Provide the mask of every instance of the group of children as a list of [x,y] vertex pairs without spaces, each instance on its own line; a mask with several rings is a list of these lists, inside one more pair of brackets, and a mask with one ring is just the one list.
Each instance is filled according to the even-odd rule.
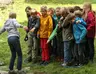
[[[50,56],[54,56],[54,58],[58,61],[63,61],[62,67],[63,66],[81,66],[88,63],[90,60],[93,64],[94,56],[94,46],[95,30],[96,20],[95,13],[92,9],[92,7],[90,3],[84,3],[83,8],[82,10],[79,6],[71,7],[57,7],[56,9],[52,8],[47,9],[47,6],[42,6],[40,10],[41,13],[37,12],[37,10],[28,6],[25,10],[27,15],[28,21],[28,26],[23,26],[19,24],[16,20],[16,13],[13,13],[13,12],[9,14],[9,19],[5,22],[4,27],[0,30],[0,34],[6,31],[8,32],[8,42],[11,52],[12,56],[10,61],[9,70],[9,74],[11,74],[15,73],[14,70],[14,64],[16,56],[16,52],[18,56],[18,60],[17,67],[18,71],[17,74],[20,74],[25,73],[21,70],[22,68],[22,52],[19,39],[19,34],[17,30],[17,28],[24,28],[24,31],[25,29],[27,35],[26,36],[24,40],[27,41],[28,39],[28,58],[25,59],[25,61],[34,63],[34,64],[38,62],[37,57],[39,55],[41,55],[42,59],[42,60],[40,63],[40,65],[48,65],[50,61]],[[41,48],[41,53],[40,51]]]

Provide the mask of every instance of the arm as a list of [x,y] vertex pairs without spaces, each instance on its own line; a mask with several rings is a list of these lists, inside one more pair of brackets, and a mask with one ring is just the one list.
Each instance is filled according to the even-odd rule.
[[5,27],[3,26],[0,30],[0,35],[4,32],[6,31]]
[[87,30],[83,25],[79,24],[78,25],[79,28],[82,32],[80,36],[80,40],[79,38],[80,42],[86,35],[87,34]]
[[18,28],[23,28],[23,25],[20,24],[15,20],[13,21],[15,26]]
[[76,24],[80,24],[79,23],[85,26],[86,27],[87,26],[86,22],[82,19],[81,20],[77,20],[76,23]]
[[53,29],[53,22],[51,16],[49,16],[49,21],[48,32],[48,38],[51,34]]
[[33,27],[36,29],[38,29],[40,26],[40,19],[38,18],[35,26]]
[[56,35],[57,33],[58,23],[52,33],[48,39],[50,42]]
[[88,30],[92,30],[95,26],[95,19],[92,13],[90,11],[88,14],[88,18],[87,16],[89,22],[88,25],[87,31]]
[[62,25],[61,23],[62,28],[66,28],[69,24],[67,23],[69,23],[68,19],[68,15],[63,21]]

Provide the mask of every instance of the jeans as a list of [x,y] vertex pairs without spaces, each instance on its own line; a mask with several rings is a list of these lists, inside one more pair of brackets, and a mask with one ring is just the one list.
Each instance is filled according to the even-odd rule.
[[76,59],[76,63],[81,64],[85,63],[84,62],[84,55],[85,43],[78,43],[80,44],[75,44],[74,48],[75,46],[74,50],[74,54]]
[[95,53],[94,49],[95,51],[94,46],[94,38],[87,38],[88,40],[89,52],[89,59],[93,61],[94,55],[94,51]]
[[72,61],[72,54],[71,45],[71,41],[64,41],[64,63],[68,63]]
[[38,51],[38,46],[37,37],[31,34],[31,32],[29,32],[28,37],[28,54],[27,52],[28,56],[28,61],[29,59],[36,60],[37,59]]
[[11,70],[13,70],[14,64],[16,57],[16,53],[18,57],[17,64],[17,69],[20,70],[21,70],[22,66],[22,53],[20,44],[19,37],[15,36],[12,36],[8,38],[8,42],[11,52],[11,56],[9,68]]

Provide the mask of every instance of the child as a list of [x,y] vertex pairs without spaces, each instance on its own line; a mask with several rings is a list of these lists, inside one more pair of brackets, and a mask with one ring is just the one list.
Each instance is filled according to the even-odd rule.
[[83,9],[82,9],[78,6],[74,6],[74,11],[81,10],[79,11],[83,11]]
[[[32,8],[29,6],[28,5],[25,9],[25,10],[27,17],[28,21],[31,15],[31,13],[30,13]],[[28,31],[26,31],[26,35],[24,39],[24,41],[27,41],[28,39]]]
[[63,11],[62,15],[64,18],[62,23],[61,24],[62,32],[63,40],[64,46],[63,44],[64,48],[64,64],[63,62],[62,66],[69,66],[72,64],[70,63],[72,60],[72,56],[73,58],[72,53],[72,52],[74,44],[73,45],[74,41],[73,43],[74,40],[72,28],[72,24],[70,20],[73,16],[74,17],[71,12],[70,14],[68,11],[68,9],[64,8]]
[[86,53],[89,53],[89,59],[92,63],[93,62],[94,56],[94,52],[95,52],[94,48],[94,44],[95,32],[95,16],[93,10],[92,12],[92,8],[91,3],[84,3],[83,8],[83,9],[85,13],[84,15],[86,16],[84,18],[87,24],[87,38],[89,50],[90,51]]
[[40,40],[42,52],[42,62],[39,64],[43,65],[47,65],[49,62],[50,58],[49,54],[49,50],[48,46],[47,41],[53,29],[53,24],[51,16],[50,17],[47,13],[47,7],[46,6],[42,6],[41,9],[41,14],[42,14],[40,18],[40,27],[38,33],[40,36]]
[[39,28],[40,20],[38,16],[37,17],[37,13],[36,9],[33,9],[32,7],[31,14],[31,15],[28,21],[28,60],[26,61],[30,62],[32,58],[32,63],[36,63],[37,61],[38,45],[37,40],[37,32]]
[[9,73],[7,74],[16,74],[16,73],[14,70],[14,64],[16,57],[16,53],[18,55],[18,59],[17,66],[18,72],[17,73],[20,74],[25,74],[22,70],[22,52],[19,39],[20,36],[18,30],[17,32],[17,28],[25,28],[23,29],[27,30],[27,27],[24,27],[17,22],[16,19],[16,13],[12,12],[9,14],[9,18],[5,23],[3,27],[0,31],[0,35],[1,34],[6,31],[8,32],[8,42],[12,56],[11,57],[9,68]]
[[30,15],[31,17],[30,12],[32,8],[29,6],[28,5],[25,9],[26,14],[28,19],[29,19]]
[[86,23],[83,19],[82,16],[82,12],[79,10],[78,10],[74,12],[76,17],[75,18],[74,17],[72,21],[73,23],[73,32],[75,40],[75,44],[74,53],[76,60],[75,59],[76,63],[75,65],[79,65],[80,66],[84,64],[84,55],[85,41],[86,41],[85,37],[87,33],[87,31],[84,25],[86,25]]
[[70,13],[74,13],[74,7],[68,7],[69,14]]

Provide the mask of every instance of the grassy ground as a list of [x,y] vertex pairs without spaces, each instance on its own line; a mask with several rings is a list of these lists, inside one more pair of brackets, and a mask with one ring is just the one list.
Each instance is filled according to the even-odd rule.
[[[89,63],[89,64],[83,67],[79,68],[64,68],[60,66],[61,62],[53,62],[51,63],[47,66],[46,67],[37,65],[34,65],[30,63],[28,64],[24,64],[23,62],[23,68],[27,67],[30,67],[30,69],[28,68],[28,71],[31,72],[47,72],[49,74],[96,74],[96,63],[95,61],[94,63],[94,64]],[[0,26],[2,26],[4,22],[8,17],[8,13],[11,11],[15,11],[17,14],[17,19],[21,24],[26,25],[27,25],[27,20],[26,15],[24,11],[26,6],[30,6],[37,9],[38,11],[40,10],[40,6],[43,6],[39,4],[40,5],[28,3],[23,2],[25,1],[23,0],[15,0],[15,4],[7,6],[4,10],[0,10]],[[4,33],[0,36],[0,60],[5,62],[6,66],[8,67],[9,62],[10,58],[10,50],[8,46],[7,39],[7,34],[6,32]],[[23,31],[25,30],[19,29],[21,37],[20,39],[23,53],[23,58],[25,58],[27,54],[26,55],[27,49],[27,42],[24,42],[24,38],[26,33]],[[51,7],[57,8],[55,7],[60,6],[62,7],[65,6],[74,6],[74,4],[72,5],[68,4],[64,5],[60,4],[49,4],[46,6]],[[93,4],[93,8],[95,11],[96,4]],[[96,61],[96,57],[95,55],[95,60]],[[78,5],[81,6],[82,8],[82,5]],[[8,70],[7,67],[6,70]],[[45,5],[47,4],[42,4]]]

